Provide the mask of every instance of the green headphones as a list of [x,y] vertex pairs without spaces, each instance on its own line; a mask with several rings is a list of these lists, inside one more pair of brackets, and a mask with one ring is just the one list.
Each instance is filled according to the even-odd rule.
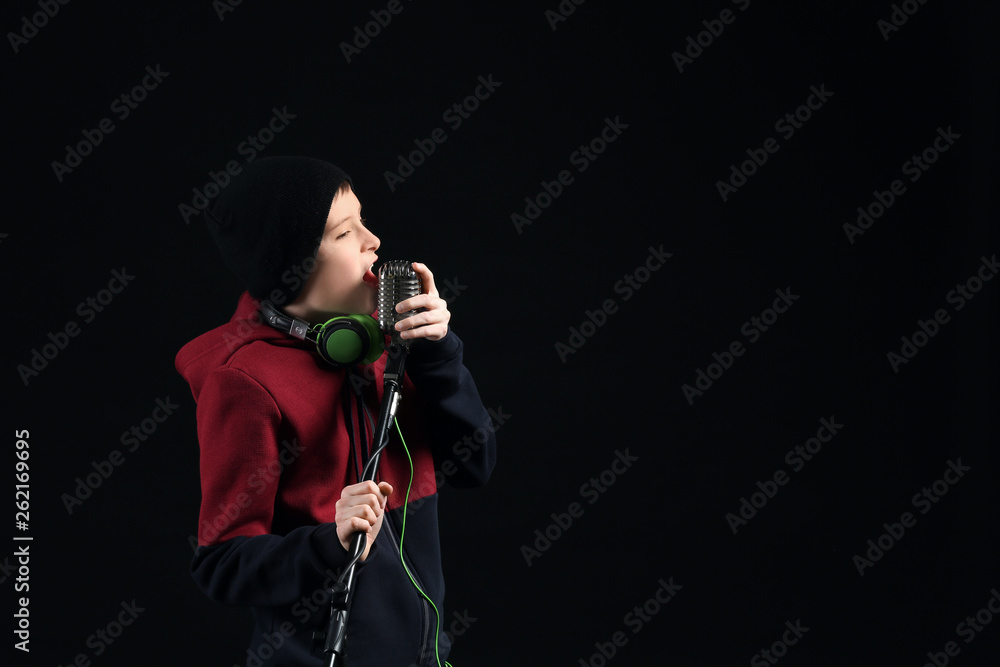
[[369,315],[352,314],[335,317],[321,324],[315,325],[284,314],[268,301],[261,301],[260,308],[265,323],[279,330],[302,340],[308,340],[315,343],[320,357],[337,368],[348,367],[360,364],[371,364],[379,358],[383,351],[383,336],[377,320]]

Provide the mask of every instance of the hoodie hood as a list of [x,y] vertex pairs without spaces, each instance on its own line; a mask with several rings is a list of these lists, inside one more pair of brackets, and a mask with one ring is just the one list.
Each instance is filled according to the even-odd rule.
[[227,364],[243,348],[257,342],[265,342],[270,345],[308,349],[315,347],[313,343],[296,339],[265,324],[259,312],[259,301],[253,298],[248,292],[244,292],[230,321],[199,336],[182,347],[175,359],[175,368],[191,386],[193,397],[197,403],[205,380],[212,371]]

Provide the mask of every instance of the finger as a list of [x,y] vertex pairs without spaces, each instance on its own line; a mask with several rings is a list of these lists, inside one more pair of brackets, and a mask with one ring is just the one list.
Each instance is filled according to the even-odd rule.
[[429,310],[433,310],[446,307],[447,302],[435,294],[420,294],[398,302],[395,308],[396,312],[400,313],[411,310],[416,310],[420,308],[425,308]]
[[[426,325],[446,322],[450,319],[451,313],[445,308],[435,308],[423,311],[401,320],[396,323],[395,328],[400,331]],[[443,300],[439,300],[443,303]]]
[[381,482],[379,485],[380,490],[382,491],[383,497],[381,504],[383,511],[388,501],[388,497],[393,493],[393,487],[387,482]]
[[382,508],[377,503],[374,507],[368,504],[358,504],[343,508],[337,515],[345,519],[357,517],[373,523],[377,520]]
[[420,277],[425,293],[431,294],[437,297],[438,293],[434,280],[433,274],[425,264],[413,261],[412,266],[414,270]]
[[381,492],[374,494],[365,494],[343,498],[337,503],[338,509],[342,509],[344,513],[348,515],[355,511],[356,508],[366,508],[372,512],[376,518],[384,505]]
[[408,340],[420,338],[428,338],[432,340],[438,340],[446,335],[448,330],[448,323],[450,316],[441,318],[443,321],[428,324],[405,330],[400,333],[400,337]]
[[343,498],[337,501],[337,516],[343,518],[355,516],[363,516],[372,519],[376,519],[381,506],[379,501],[376,496],[363,496],[359,498]]
[[342,490],[342,498],[351,497],[368,494],[377,494],[380,490],[374,481],[366,480],[365,481],[347,486]]
[[[337,531],[339,536],[346,538],[350,533],[357,532],[369,532],[377,521],[377,518],[360,513],[343,513],[337,515],[335,521],[337,525]],[[366,508],[368,512],[371,512],[370,508]]]
[[382,492],[377,484],[367,479],[366,481],[343,488],[341,499],[337,502],[337,506],[347,507],[361,504],[365,504],[373,508],[379,505]]
[[413,340],[423,338],[434,341],[439,340],[447,334],[447,324],[434,324],[420,327],[400,333],[400,337],[409,340]]
[[348,525],[352,528],[353,533],[354,532],[368,533],[372,527],[372,523],[360,517],[353,517],[348,521]]

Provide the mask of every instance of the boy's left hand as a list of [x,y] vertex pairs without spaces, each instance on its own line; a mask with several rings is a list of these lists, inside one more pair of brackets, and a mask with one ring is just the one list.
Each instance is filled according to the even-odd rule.
[[395,329],[399,331],[402,338],[408,340],[423,338],[433,341],[441,340],[447,333],[451,315],[445,300],[441,298],[435,285],[433,275],[426,265],[414,261],[411,266],[421,279],[423,293],[399,303],[396,307],[396,312],[404,312],[408,310],[423,308],[424,310],[397,323]]

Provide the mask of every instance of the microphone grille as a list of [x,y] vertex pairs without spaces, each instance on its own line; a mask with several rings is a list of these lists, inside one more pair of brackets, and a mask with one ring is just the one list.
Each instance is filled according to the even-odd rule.
[[379,326],[383,333],[394,336],[398,334],[394,329],[396,322],[416,314],[416,309],[397,314],[395,308],[398,303],[421,293],[421,282],[419,277],[412,268],[412,262],[400,260],[386,261],[379,269],[378,282],[378,302]]

